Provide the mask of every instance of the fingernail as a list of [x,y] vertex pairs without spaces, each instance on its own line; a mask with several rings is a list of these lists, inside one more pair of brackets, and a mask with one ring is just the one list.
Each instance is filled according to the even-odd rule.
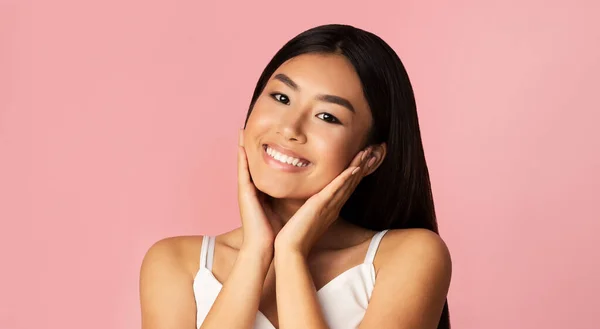
[[353,175],[356,173],[360,170],[360,167],[356,167],[352,172],[352,176]]
[[371,151],[371,149],[369,148],[364,151],[363,152],[362,156],[361,157],[361,161],[363,161],[370,155]]
[[370,157],[372,158],[368,161],[367,166],[369,168],[373,165],[376,159],[376,157],[372,156],[374,157]]

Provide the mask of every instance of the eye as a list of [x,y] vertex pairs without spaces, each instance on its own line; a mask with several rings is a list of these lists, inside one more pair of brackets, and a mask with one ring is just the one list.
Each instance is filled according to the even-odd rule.
[[285,105],[289,105],[289,99],[286,95],[278,93],[274,93],[270,94],[270,96],[279,102],[285,104]]
[[334,116],[328,113],[321,113],[316,116],[323,120],[329,123],[340,124],[342,123]]

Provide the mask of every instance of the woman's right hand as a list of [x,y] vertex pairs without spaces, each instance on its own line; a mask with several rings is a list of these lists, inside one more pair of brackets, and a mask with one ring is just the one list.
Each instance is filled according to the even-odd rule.
[[238,201],[242,225],[243,235],[242,249],[249,249],[263,253],[273,253],[273,246],[276,234],[281,228],[279,221],[275,220],[275,216],[269,204],[267,196],[256,188],[251,179],[244,144],[244,130],[240,129],[239,134],[238,157]]

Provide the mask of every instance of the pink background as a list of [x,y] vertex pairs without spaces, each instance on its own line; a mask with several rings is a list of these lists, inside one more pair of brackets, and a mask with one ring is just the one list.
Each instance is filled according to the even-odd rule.
[[215,234],[238,226],[235,194],[236,140],[255,82],[269,59],[284,42],[308,27],[331,22],[348,23],[374,32],[390,43],[404,61],[414,84],[441,230],[453,254],[454,274],[449,297],[454,328],[596,328],[600,289],[599,218],[595,205],[600,201],[599,121],[600,31],[598,1],[369,1],[352,5],[347,1],[93,1],[5,1],[0,1],[0,311],[0,329],[67,328],[139,328],[138,273],[143,254],[154,241],[170,235]]

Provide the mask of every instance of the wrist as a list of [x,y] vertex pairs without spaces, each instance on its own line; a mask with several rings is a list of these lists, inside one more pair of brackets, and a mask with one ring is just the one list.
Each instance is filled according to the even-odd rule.
[[274,252],[273,248],[244,246],[238,251],[238,259],[247,260],[258,263],[264,265],[268,267],[273,260],[274,256]]
[[273,258],[273,262],[276,267],[278,265],[282,266],[286,266],[286,264],[290,262],[305,261],[307,257],[303,252],[294,248],[275,248],[275,250]]
[[292,257],[300,255],[305,258],[308,256],[310,249],[303,246],[298,243],[290,243],[284,240],[274,242],[274,258],[278,255],[285,257]]

